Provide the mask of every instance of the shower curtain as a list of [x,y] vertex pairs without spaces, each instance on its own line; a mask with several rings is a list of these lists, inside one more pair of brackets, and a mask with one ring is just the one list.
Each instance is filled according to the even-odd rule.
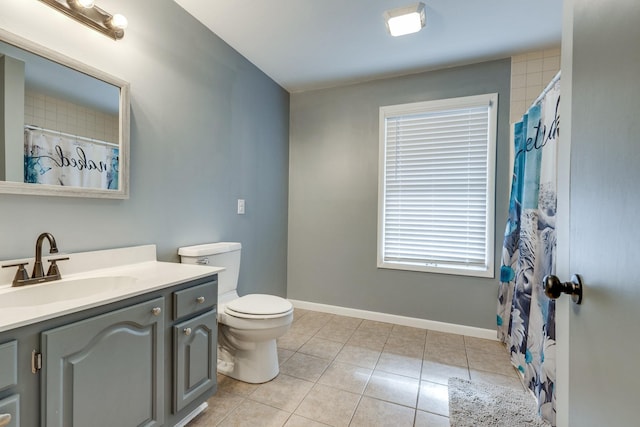
[[30,183],[103,189],[118,189],[118,166],[119,152],[118,148],[99,142],[93,142],[45,131],[25,129],[24,152],[24,182]]
[[498,336],[506,345],[511,355],[511,361],[524,378],[525,383],[537,398],[540,415],[555,426],[555,301],[548,298],[544,293],[542,282],[543,276],[555,273],[556,234],[555,229],[556,199],[556,148],[559,141],[559,121],[560,81],[558,75],[545,91],[544,96],[535,103],[514,127],[515,138],[514,143],[515,153],[509,211],[504,238],[498,302],[497,325]]

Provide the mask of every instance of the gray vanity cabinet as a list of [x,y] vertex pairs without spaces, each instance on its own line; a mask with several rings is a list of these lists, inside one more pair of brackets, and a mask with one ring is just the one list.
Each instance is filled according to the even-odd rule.
[[130,426],[161,426],[164,422],[164,329],[165,298],[161,297],[141,303],[46,331],[41,334],[42,357],[41,388],[43,406],[42,425],[48,427],[87,426],[97,427]]
[[139,295],[13,329],[0,332],[0,416],[12,415],[9,427],[106,427],[172,426],[179,425],[216,391],[217,333],[216,313],[217,297],[217,273],[175,284]]

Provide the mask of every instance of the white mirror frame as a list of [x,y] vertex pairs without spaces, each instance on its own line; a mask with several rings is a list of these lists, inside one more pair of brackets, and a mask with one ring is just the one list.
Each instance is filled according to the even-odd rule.
[[0,28],[0,41],[7,43],[45,58],[120,88],[119,110],[119,189],[113,190],[25,183],[21,182],[0,181],[0,193],[10,194],[56,196],[74,197],[122,199],[129,199],[129,163],[130,115],[130,87],[129,83],[95,68],[89,66],[79,61],[11,33]]

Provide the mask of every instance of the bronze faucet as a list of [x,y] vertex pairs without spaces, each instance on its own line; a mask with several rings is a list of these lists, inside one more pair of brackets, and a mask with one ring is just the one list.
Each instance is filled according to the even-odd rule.
[[49,253],[52,254],[58,253],[57,245],[54,236],[50,233],[46,232],[39,235],[36,242],[35,262],[31,278],[29,276],[24,266],[29,263],[18,263],[1,266],[4,268],[17,266],[18,268],[11,286],[20,286],[38,283],[62,279],[56,262],[70,259],[67,257],[58,258],[48,260],[51,264],[45,276],[42,264],[42,246],[46,238],[49,242],[50,248]]
[[43,233],[38,236],[36,243],[35,261],[31,279],[44,277],[44,273],[42,263],[42,246],[45,238],[49,241],[50,247],[49,253],[52,254],[58,253],[57,245],[55,239],[51,233]]

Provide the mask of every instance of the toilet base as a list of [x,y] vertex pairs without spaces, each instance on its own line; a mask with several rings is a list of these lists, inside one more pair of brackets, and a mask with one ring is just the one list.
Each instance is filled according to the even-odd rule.
[[225,375],[243,382],[258,384],[268,382],[277,376],[279,372],[279,368],[276,339],[268,340],[254,343],[255,347],[250,350],[241,350],[235,349],[233,356],[219,346],[218,351],[218,372]]

